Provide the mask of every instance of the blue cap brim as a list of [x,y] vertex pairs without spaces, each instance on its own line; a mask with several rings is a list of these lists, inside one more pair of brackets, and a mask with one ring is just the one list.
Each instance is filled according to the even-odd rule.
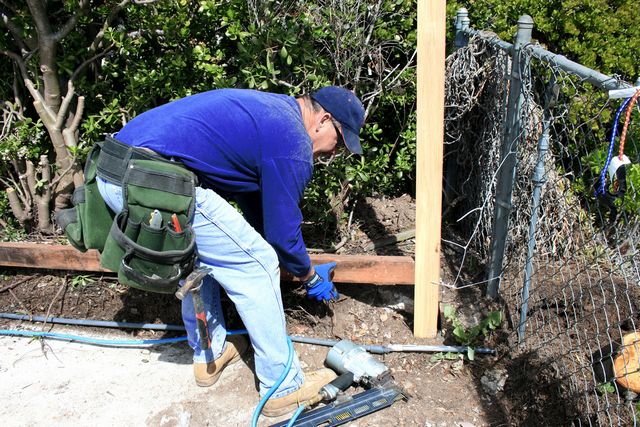
[[344,139],[345,144],[350,151],[355,154],[362,155],[363,151],[359,141],[359,137],[357,133],[352,132],[351,130],[344,126],[342,126],[342,135]]

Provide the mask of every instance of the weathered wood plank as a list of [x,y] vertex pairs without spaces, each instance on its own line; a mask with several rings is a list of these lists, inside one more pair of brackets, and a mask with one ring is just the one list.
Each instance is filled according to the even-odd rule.
[[98,272],[99,271],[108,271],[101,268],[99,264],[99,252],[92,250],[83,253],[68,245],[54,245],[44,244],[15,242],[17,243],[6,242],[8,243],[0,243],[0,265],[10,267],[36,268],[39,269],[55,269]]
[[[367,283],[385,285],[408,285],[414,283],[414,260],[410,257],[394,256],[312,254],[311,259],[314,264],[336,261],[338,265],[335,271],[334,281],[338,283]],[[83,253],[68,245],[55,245],[32,243],[0,243],[0,266],[12,267],[99,272],[107,272],[99,265],[99,255],[97,251],[91,250]],[[283,272],[282,280],[292,280],[292,275]]]

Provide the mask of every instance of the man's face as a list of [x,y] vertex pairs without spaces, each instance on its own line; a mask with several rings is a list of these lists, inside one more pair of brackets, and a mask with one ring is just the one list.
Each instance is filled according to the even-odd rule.
[[313,144],[313,150],[314,160],[324,155],[334,155],[338,144],[343,141],[343,138],[340,129],[340,125],[330,114],[326,112],[319,116],[316,128],[311,131],[311,137]]

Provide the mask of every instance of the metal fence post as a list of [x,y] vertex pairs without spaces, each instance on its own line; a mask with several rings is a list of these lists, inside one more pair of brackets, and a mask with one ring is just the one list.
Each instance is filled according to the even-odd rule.
[[459,8],[457,12],[456,18],[455,29],[456,31],[454,45],[456,49],[467,46],[468,42],[468,37],[465,31],[469,28],[470,24],[470,20],[468,16],[468,12],[466,8]]
[[[457,167],[456,150],[451,147],[451,144],[445,144],[445,168],[444,197],[443,210],[453,202],[454,198],[454,187],[457,180]],[[460,8],[457,12],[455,26],[456,31],[454,45],[455,49],[459,49],[468,45],[468,37],[465,31],[470,25],[470,21],[468,17],[468,11],[464,8]]]
[[532,266],[535,248],[535,235],[537,227],[538,215],[540,203],[541,190],[546,181],[544,163],[549,144],[549,130],[551,125],[552,117],[551,111],[556,104],[559,89],[555,81],[555,77],[553,77],[547,89],[545,96],[545,106],[543,120],[543,130],[538,142],[538,158],[532,181],[534,185],[532,196],[532,207],[528,239],[528,249],[525,270],[524,282],[522,292],[522,302],[520,312],[520,320],[518,328],[519,345],[524,344],[525,325],[527,317],[528,308],[529,292],[532,274]]
[[495,299],[498,295],[507,236],[508,226],[516,167],[516,151],[521,132],[520,113],[524,98],[522,91],[522,48],[530,42],[533,28],[533,19],[527,15],[522,15],[518,21],[518,27],[512,54],[512,60],[510,81],[504,137],[502,142],[500,166],[496,188],[496,192],[491,243],[491,257],[488,280],[487,296]]

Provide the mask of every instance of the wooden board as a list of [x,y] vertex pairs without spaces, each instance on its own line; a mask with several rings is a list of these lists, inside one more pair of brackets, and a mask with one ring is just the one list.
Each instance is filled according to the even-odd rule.
[[414,336],[424,338],[434,338],[437,332],[438,308],[439,304],[441,215],[444,127],[445,26],[446,22],[446,1],[440,0],[418,1],[417,46],[417,104],[416,203],[416,256],[414,298],[415,302],[414,325]]
[[[389,285],[409,285],[414,283],[414,262],[411,257],[397,256],[341,255],[327,254],[312,254],[311,259],[314,264],[336,261],[338,265],[335,271],[334,281],[338,283],[355,283]],[[97,272],[107,272],[99,265],[99,252],[92,250],[83,253],[68,245],[54,245],[30,243],[0,243],[0,266],[45,269]],[[282,280],[292,280],[293,276],[283,271]]]
[[102,269],[99,264],[99,252],[92,250],[83,253],[68,245],[56,245],[29,243],[0,243],[0,265],[8,267],[17,267],[43,269],[54,269],[84,271],[96,272],[109,270]]

